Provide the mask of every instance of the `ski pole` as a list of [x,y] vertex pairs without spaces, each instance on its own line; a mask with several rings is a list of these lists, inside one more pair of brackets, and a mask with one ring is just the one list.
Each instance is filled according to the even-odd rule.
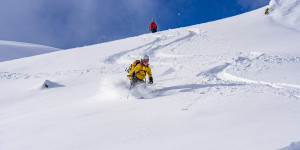
[[147,85],[147,75],[145,78],[145,89]]

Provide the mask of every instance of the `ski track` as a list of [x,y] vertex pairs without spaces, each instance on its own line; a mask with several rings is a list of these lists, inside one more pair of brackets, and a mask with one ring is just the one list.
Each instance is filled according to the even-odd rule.
[[[183,41],[188,40],[197,35],[201,33],[196,33],[196,31],[188,31],[188,35],[185,36],[174,40],[166,44],[163,45],[159,44],[167,40],[170,40],[170,38],[166,37],[157,36],[151,35],[153,36],[157,38],[157,39],[152,42],[149,43],[139,47],[129,50],[123,51],[114,55],[110,56],[103,61],[106,63],[115,63],[117,59],[119,59],[129,53],[130,53],[141,50],[143,52],[139,52],[139,55],[143,54],[147,54],[151,56],[155,56],[154,55],[157,51],[166,47],[173,44],[182,42]],[[132,61],[132,58],[126,58],[130,61]],[[143,50],[143,48],[147,47],[148,45],[149,47]],[[176,34],[181,34],[180,32]],[[172,35],[169,36],[173,37]]]
[[233,69],[231,68],[240,68],[236,70],[241,70],[246,73],[248,68],[256,63],[263,66],[261,66],[257,67],[260,68],[257,73],[261,73],[261,68],[266,69],[270,69],[267,65],[259,62],[264,62],[274,64],[291,63],[289,62],[295,63],[299,63],[300,61],[299,57],[292,57],[268,56],[265,54],[258,55],[253,58],[250,53],[249,56],[239,56],[231,63],[227,62],[222,65],[220,65],[199,73],[195,76],[200,77],[201,77],[209,82],[216,82],[220,84],[226,82],[230,82],[227,84],[232,85],[249,86],[253,86],[258,88],[262,88],[262,92],[265,88],[270,88],[274,89],[277,93],[279,95],[281,95],[291,97],[296,99],[300,99],[298,95],[299,95],[300,91],[300,85],[289,84],[285,83],[275,83],[263,81],[258,81],[240,77],[231,74],[226,71]]
[[156,38],[155,40],[151,42],[146,44],[133,49],[123,51],[119,53],[115,54],[111,56],[110,56],[103,61],[106,63],[115,63],[116,61],[116,59],[118,59],[124,55],[128,54],[127,53],[141,49],[150,45],[154,45],[156,43],[160,42],[161,40],[160,38]]
[[188,40],[195,36],[196,35],[198,34],[193,31],[189,31],[189,34],[181,38],[179,38],[171,42],[164,45],[159,45],[153,48],[152,48],[145,50],[145,53],[149,54],[150,56],[154,56],[155,53],[160,49],[162,49],[166,47],[175,43],[177,43]]

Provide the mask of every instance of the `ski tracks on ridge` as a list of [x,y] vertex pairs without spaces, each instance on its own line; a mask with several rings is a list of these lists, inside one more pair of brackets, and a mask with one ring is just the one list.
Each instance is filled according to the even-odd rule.
[[[261,76],[266,72],[279,65],[286,64],[293,64],[300,65],[300,57],[280,56],[276,56],[264,54],[259,54],[259,55],[251,53],[247,54],[239,53],[236,58],[233,58],[231,62],[225,62],[222,64],[201,72],[196,75],[199,78],[204,82],[211,84],[227,84],[231,86],[236,85],[240,88],[236,91],[253,91],[262,92],[268,89],[273,89],[275,94],[290,97],[300,99],[300,85],[287,83],[278,82],[274,82],[268,81],[268,76]],[[221,95],[223,95],[219,93],[228,93],[221,91],[225,89],[221,89],[217,92]],[[255,79],[255,76],[259,76],[256,78],[261,78],[261,80]],[[237,90],[232,90],[233,93]],[[278,73],[277,71],[273,73]]]
[[[139,58],[141,54],[147,54],[151,57],[153,58],[156,52],[164,48],[173,44],[180,44],[180,42],[191,39],[193,37],[198,34],[196,31],[188,31],[188,34],[184,36],[179,38],[175,38],[173,41],[172,38],[184,33],[178,32],[177,32],[167,36],[163,35],[161,35],[158,33],[154,33],[154,35],[151,35],[151,34],[144,37],[144,38],[155,37],[157,38],[153,41],[146,44],[133,49],[127,50],[121,52],[110,56],[103,60],[105,61],[102,62],[109,63],[116,63],[117,60],[126,55],[131,55],[135,56],[136,54]],[[130,62],[134,59],[131,57],[127,58],[125,59],[128,59]],[[168,40],[172,40],[172,41],[168,42]],[[168,43],[163,43],[166,42]]]
[[160,38],[156,38],[155,40],[146,44],[133,49],[126,50],[116,54],[110,56],[103,61],[106,63],[115,63],[117,59],[118,59],[123,56],[131,52],[141,49],[145,47],[150,46],[161,41],[161,39]]

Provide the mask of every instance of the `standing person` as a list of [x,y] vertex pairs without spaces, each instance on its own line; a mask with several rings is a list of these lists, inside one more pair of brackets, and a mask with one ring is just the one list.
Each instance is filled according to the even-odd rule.
[[150,25],[150,31],[153,33],[157,32],[157,25],[155,24],[155,20],[153,19]]

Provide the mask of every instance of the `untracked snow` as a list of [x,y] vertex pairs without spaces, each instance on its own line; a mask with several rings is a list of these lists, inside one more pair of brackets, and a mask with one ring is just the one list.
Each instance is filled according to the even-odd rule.
[[[298,18],[300,14],[288,7],[299,7],[299,1],[290,1],[288,6],[286,0],[277,0],[278,5],[267,16],[263,13],[268,6],[248,13],[218,21],[129,38],[105,43],[2,62],[0,64],[0,150],[59,150],[63,149],[78,150],[134,150],[138,149],[149,150],[272,150],[278,149],[285,150],[300,149],[300,69],[300,32],[288,24],[281,24],[290,17]],[[140,58],[142,54],[148,54],[154,81],[153,85],[143,84],[129,90],[130,85],[125,70],[133,61]],[[274,21],[275,12],[285,9],[291,10],[282,19],[278,18]]]
[[5,61],[26,57],[28,57],[41,54],[57,51],[61,50],[60,49],[47,46],[40,45],[27,43],[10,41],[6,41],[0,40],[0,62]]

